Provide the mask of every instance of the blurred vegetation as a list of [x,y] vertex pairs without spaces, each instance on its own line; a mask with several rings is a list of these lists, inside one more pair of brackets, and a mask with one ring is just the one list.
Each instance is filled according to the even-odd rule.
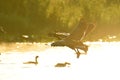
[[77,24],[82,17],[84,17],[89,21],[87,22],[92,22],[96,24],[96,29],[83,40],[95,41],[100,39],[109,40],[105,38],[109,36],[118,36],[114,39],[118,41],[120,40],[120,0],[0,0],[0,41],[12,42],[17,41],[38,41],[36,42],[45,41],[50,41],[54,39],[50,37],[49,38],[47,34],[51,32],[57,31],[64,32],[71,32],[74,27],[76,27]]

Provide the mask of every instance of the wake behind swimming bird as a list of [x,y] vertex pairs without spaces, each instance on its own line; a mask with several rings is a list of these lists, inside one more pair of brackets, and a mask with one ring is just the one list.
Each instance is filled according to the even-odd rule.
[[38,64],[38,60],[39,56],[36,56],[35,59],[35,61],[30,61],[22,63],[24,64],[33,64],[37,65]]

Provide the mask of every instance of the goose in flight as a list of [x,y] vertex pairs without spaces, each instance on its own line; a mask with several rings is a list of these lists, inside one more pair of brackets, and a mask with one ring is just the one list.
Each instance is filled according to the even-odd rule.
[[84,45],[82,41],[85,36],[89,34],[87,33],[90,33],[95,27],[95,25],[91,23],[87,23],[85,19],[81,19],[79,23],[76,28],[75,28],[71,34],[67,35],[67,37],[66,37],[61,40],[56,41],[51,44],[51,46],[66,46],[70,48],[76,52],[77,57],[78,59],[81,53],[80,54],[79,49],[84,51],[85,53],[86,54],[88,50],[88,47],[85,43]]
[[33,64],[37,65],[38,64],[38,60],[39,56],[36,56],[35,59],[35,61],[30,61],[22,63],[24,64]]

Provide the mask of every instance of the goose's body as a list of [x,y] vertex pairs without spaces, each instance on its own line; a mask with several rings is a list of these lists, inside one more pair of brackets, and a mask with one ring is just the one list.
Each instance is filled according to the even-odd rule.
[[66,67],[66,65],[70,65],[70,63],[66,62],[64,63],[58,63],[54,66],[57,67]]
[[63,39],[52,43],[51,46],[66,46],[72,49],[76,52],[77,56],[78,59],[80,55],[81,54],[78,49],[80,49],[84,51],[85,53],[86,54],[88,50],[88,46],[82,43],[84,42],[80,41],[87,35],[89,34],[87,33],[89,33],[94,29],[95,25],[90,23],[87,23],[86,20],[82,19],[78,25],[73,31],[72,33],[65,38]]
[[38,60],[39,56],[36,56],[35,59],[35,61],[30,61],[22,63],[24,64],[33,64],[37,65],[38,64]]

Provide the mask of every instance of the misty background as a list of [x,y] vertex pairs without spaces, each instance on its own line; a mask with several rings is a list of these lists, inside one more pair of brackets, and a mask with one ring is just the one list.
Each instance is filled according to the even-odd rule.
[[88,22],[91,22],[95,24],[96,26],[95,30],[87,36],[84,40],[85,41],[96,41],[100,40],[105,41],[119,41],[120,39],[120,0],[0,0],[0,42],[22,42],[26,41],[33,42],[43,42],[55,40],[55,38],[51,37],[48,36],[49,33],[57,31],[60,32],[71,32],[77,25],[82,17],[86,18]]

